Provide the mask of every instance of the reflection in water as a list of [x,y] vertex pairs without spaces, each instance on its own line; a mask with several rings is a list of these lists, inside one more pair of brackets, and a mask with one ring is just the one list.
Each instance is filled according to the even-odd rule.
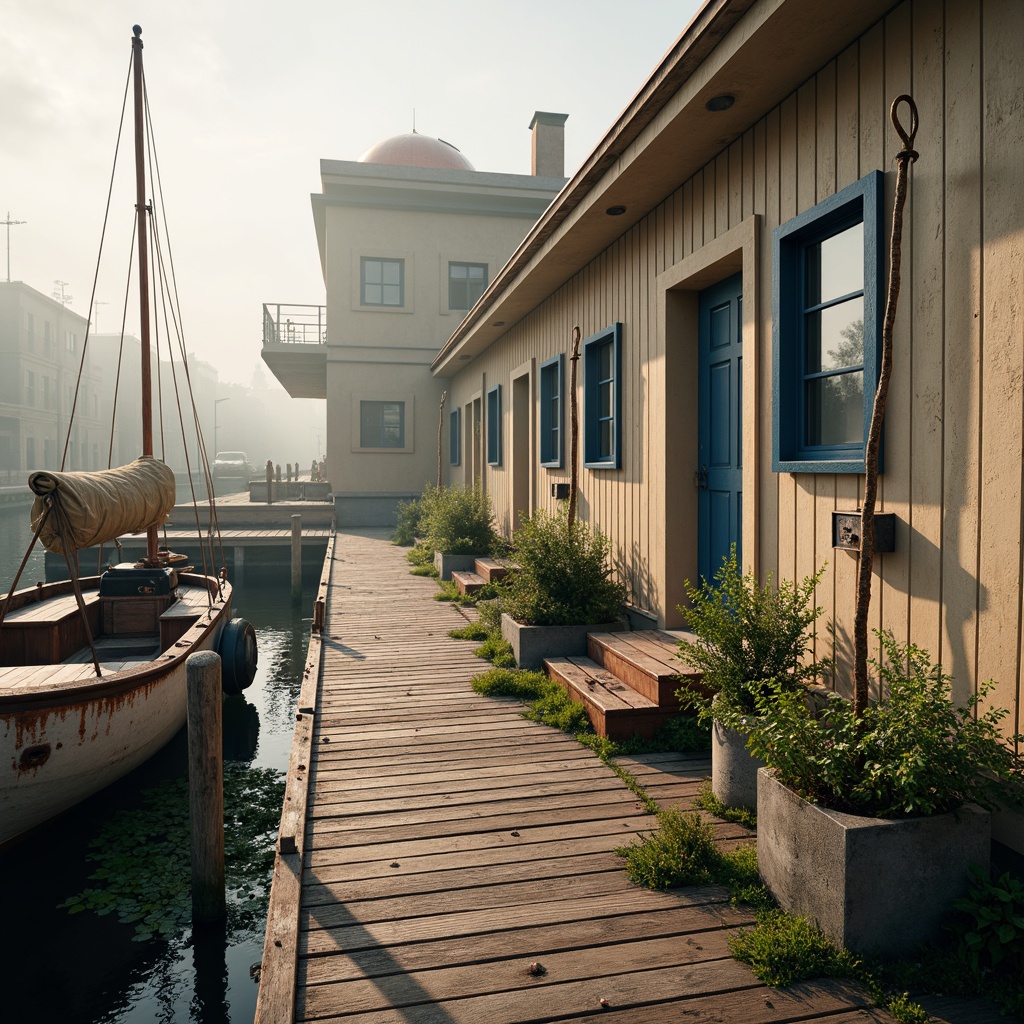
[[[141,858],[144,867],[133,870],[139,889],[131,897],[145,897],[160,877],[157,852],[143,832],[147,798],[182,786],[186,770],[187,739],[183,731],[149,762],[0,856],[0,867],[5,879],[0,932],[0,963],[4,964],[3,1020],[59,1021],[65,1024],[177,1024],[186,1022],[250,1024],[254,1016],[257,987],[249,968],[261,959],[265,911],[259,910],[260,886],[234,879],[229,895],[234,915],[226,930],[194,936],[186,922],[170,937],[136,938],[137,923],[119,920],[117,899],[72,913],[58,905],[89,890],[110,891],[125,879],[95,877],[98,870],[118,875],[104,855]],[[317,578],[306,579],[303,602],[292,604],[285,575],[236,581],[234,614],[246,617],[257,628],[259,663],[256,679],[244,695],[224,701],[225,777],[237,776],[244,801],[259,803],[244,787],[268,785],[267,768],[283,772],[287,767],[309,630],[302,611],[311,608]],[[22,556],[27,509],[0,510],[0,592],[6,591]],[[264,830],[249,867],[267,882],[266,861],[260,867],[258,854],[271,851],[280,802],[278,797],[269,818],[239,837],[247,841]],[[175,881],[188,887],[188,844],[180,868],[168,868]],[[25,586],[43,577],[41,554],[38,565],[26,571]]]

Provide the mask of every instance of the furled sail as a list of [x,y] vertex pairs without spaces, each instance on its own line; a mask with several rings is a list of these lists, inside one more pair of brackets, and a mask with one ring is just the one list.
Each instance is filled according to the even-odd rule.
[[51,513],[40,533],[40,538],[48,550],[62,555],[67,548],[77,550],[112,541],[123,534],[139,532],[166,520],[175,503],[175,481],[173,472],[161,461],[151,457],[141,457],[126,466],[95,472],[34,472],[29,478],[29,486],[36,496],[31,513],[32,529],[36,530],[47,508],[47,499],[56,494],[61,512]]

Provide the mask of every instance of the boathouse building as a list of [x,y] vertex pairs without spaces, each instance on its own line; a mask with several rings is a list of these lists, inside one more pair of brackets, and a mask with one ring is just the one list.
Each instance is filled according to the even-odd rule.
[[[712,573],[733,542],[756,574],[798,580],[828,565],[815,598],[825,608],[816,651],[838,658],[834,686],[846,692],[851,675],[857,553],[834,544],[833,512],[857,512],[863,495],[866,427],[877,371],[899,138],[890,122],[890,104],[903,93],[912,96],[920,113],[902,243],[902,287],[895,325],[894,366],[886,416],[879,510],[895,516],[894,550],[875,559],[871,624],[924,647],[954,678],[954,695],[962,701],[989,677],[998,681],[992,699],[1009,710],[1007,734],[1022,731],[1021,670],[1024,637],[1024,124],[1022,120],[1024,5],[1010,0],[709,0],[432,360],[432,372],[448,393],[449,480],[483,483],[506,534],[523,511],[557,506],[555,485],[568,483],[569,354],[574,327],[581,328],[579,514],[608,535],[637,613],[662,626],[680,626],[685,580]],[[994,823],[995,837],[1024,852],[1024,818],[1005,814]]]

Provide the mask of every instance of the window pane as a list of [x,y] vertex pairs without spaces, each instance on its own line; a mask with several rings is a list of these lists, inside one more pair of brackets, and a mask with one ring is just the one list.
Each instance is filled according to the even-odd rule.
[[364,304],[369,304],[378,305],[382,304],[382,289],[380,285],[366,284],[364,291]]
[[612,386],[610,382],[606,382],[598,385],[598,417],[603,419],[612,417]]
[[598,376],[600,380],[607,380],[611,378],[612,374],[612,345],[608,343],[600,346],[598,353]]
[[387,284],[383,286],[381,303],[385,305],[394,305],[396,306],[401,304],[401,291],[400,286],[393,284]]
[[863,223],[859,223],[806,248],[806,306],[812,306],[849,294],[863,290]]
[[805,315],[806,362],[805,373],[809,374],[864,365],[864,311],[863,296],[859,297]]
[[400,268],[398,263],[390,261],[382,263],[382,271],[384,283],[390,285],[398,285],[400,282]]
[[360,403],[360,448],[404,448],[404,402],[395,402],[364,401]]
[[599,458],[609,458],[613,455],[612,442],[612,420],[602,420],[599,425]]
[[451,278],[457,280],[464,280],[467,276],[467,267],[465,264],[453,263],[449,264]]
[[807,444],[814,446],[825,445],[862,444],[864,440],[864,409],[863,370],[859,370],[806,381]]
[[367,284],[380,284],[382,277],[382,266],[379,261],[371,260],[366,260],[364,263],[364,279]]

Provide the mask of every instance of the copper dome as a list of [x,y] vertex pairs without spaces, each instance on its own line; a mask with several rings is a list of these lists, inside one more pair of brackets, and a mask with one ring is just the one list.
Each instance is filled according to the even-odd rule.
[[459,150],[448,142],[414,132],[385,139],[371,147],[359,158],[359,162],[418,167],[425,167],[474,171],[473,165]]

